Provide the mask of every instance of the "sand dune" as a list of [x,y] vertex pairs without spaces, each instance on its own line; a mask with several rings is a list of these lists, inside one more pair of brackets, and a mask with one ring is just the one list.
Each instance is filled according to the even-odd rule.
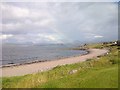
[[108,50],[104,49],[89,49],[89,51],[90,53],[86,55],[79,56],[67,58],[57,60],[51,61],[42,62],[29,64],[23,65],[15,66],[0,68],[0,72],[2,69],[2,76],[4,77],[8,76],[6,77],[13,76],[19,76],[29,74],[35,73],[48,70],[53,68],[59,65],[71,64],[85,61],[85,60],[99,56],[104,54],[108,52]]

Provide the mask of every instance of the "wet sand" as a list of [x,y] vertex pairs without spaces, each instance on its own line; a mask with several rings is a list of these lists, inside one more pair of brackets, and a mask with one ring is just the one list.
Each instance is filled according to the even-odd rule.
[[16,66],[6,67],[0,68],[0,72],[2,69],[2,76],[4,77],[17,76],[21,76],[23,75],[35,73],[43,71],[49,70],[59,65],[71,64],[85,61],[88,59],[94,58],[98,56],[106,54],[108,51],[109,50],[103,49],[89,49],[89,51],[88,49],[89,53],[85,55],[82,55],[74,57],[67,58],[51,61],[41,62],[28,64]]

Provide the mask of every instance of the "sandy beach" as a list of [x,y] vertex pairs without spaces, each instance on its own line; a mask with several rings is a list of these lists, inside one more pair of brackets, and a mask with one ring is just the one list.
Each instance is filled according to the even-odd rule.
[[103,49],[91,49],[87,50],[90,52],[88,54],[74,57],[66,58],[52,61],[48,61],[44,62],[34,63],[22,65],[16,66],[6,67],[0,68],[0,72],[2,69],[2,76],[4,77],[17,76],[21,76],[23,75],[35,73],[43,71],[49,70],[59,65],[71,64],[85,61],[88,59],[97,57],[98,56],[106,54],[108,51],[109,50]]

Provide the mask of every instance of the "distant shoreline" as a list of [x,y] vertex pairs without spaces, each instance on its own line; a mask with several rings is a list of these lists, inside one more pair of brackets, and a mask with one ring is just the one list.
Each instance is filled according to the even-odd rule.
[[57,58],[57,60],[42,62],[30,63],[21,65],[6,67],[0,68],[1,70],[2,68],[2,73],[3,77],[15,76],[19,76],[29,74],[35,73],[43,71],[49,70],[59,65],[63,65],[76,63],[86,61],[88,59],[89,59],[102,55],[106,54],[108,51],[109,50],[103,49],[89,49],[87,54],[73,57],[59,59],[59,61]]

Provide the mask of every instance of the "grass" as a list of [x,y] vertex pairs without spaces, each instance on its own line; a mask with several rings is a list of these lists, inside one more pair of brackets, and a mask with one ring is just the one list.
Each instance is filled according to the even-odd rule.
[[[97,69],[99,68],[95,68],[80,72],[80,71],[73,75],[70,75],[66,77],[50,81],[43,84],[37,87],[40,88],[38,87],[49,88],[63,88],[61,87],[68,88],[98,88],[102,87],[107,88],[107,87],[111,88],[114,87],[112,88],[119,86],[116,83],[118,82],[116,81],[118,76],[116,75],[118,74],[113,74],[117,72],[116,66],[113,67],[103,68]],[[110,76],[112,75],[113,77]]]
[[[56,67],[51,70],[39,73],[34,74],[30,74],[23,76],[7,77],[3,77],[2,80],[2,87],[5,88],[117,88],[118,86],[118,64],[120,60],[118,60],[118,47],[116,46],[110,46],[110,44],[103,45],[99,44],[93,44],[95,45],[90,44],[92,45],[87,45],[87,47],[92,48],[109,48],[110,50],[109,54],[102,56],[101,56],[97,58],[90,59],[84,62],[80,63],[73,64],[69,65],[59,66]],[[75,73],[69,73],[73,71],[73,70],[77,70],[76,71]]]

